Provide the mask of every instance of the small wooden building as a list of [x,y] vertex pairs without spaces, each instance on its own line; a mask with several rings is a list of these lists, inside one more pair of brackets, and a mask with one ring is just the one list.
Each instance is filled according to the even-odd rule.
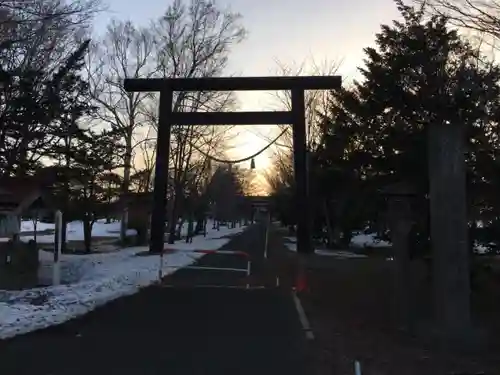
[[0,237],[12,237],[20,232],[20,227],[21,215],[32,206],[35,202],[41,198],[43,194],[41,185],[35,179],[31,178],[6,178],[0,179]]
[[26,177],[5,177],[0,179],[0,285],[7,288],[14,287],[33,286],[37,283],[38,253],[36,245],[33,241],[27,244],[20,241],[20,227],[22,215],[35,206],[47,208],[43,201],[47,191],[47,180],[40,176],[28,176]]

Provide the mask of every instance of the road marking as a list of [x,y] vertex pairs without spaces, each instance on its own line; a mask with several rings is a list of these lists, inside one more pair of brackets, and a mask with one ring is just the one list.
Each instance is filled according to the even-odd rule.
[[315,338],[307,317],[304,310],[300,300],[297,295],[295,291],[292,291],[292,296],[294,300],[301,324],[305,333],[306,339],[311,340]]

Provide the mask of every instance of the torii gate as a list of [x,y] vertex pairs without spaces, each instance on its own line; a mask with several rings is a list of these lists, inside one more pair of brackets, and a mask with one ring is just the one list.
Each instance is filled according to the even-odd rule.
[[[333,90],[341,87],[341,76],[296,76],[294,77],[242,77],[143,79],[124,79],[124,89],[129,92],[160,92],[160,101],[154,188],[154,206],[152,210],[150,252],[159,253],[163,250],[164,242],[165,213],[168,175],[168,164],[170,148],[171,125],[258,125],[292,124],[293,130],[294,168],[296,188],[297,232],[297,252],[308,253],[312,251],[311,243],[307,165],[305,110],[304,90]],[[268,91],[291,90],[292,111],[256,112],[172,112],[173,91]]]

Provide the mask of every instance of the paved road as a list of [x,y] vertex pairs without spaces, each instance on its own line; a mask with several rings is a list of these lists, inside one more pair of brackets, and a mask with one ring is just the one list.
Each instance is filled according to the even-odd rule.
[[[79,319],[54,327],[0,343],[0,374],[15,375],[35,374],[39,375],[122,374],[146,375],[159,374],[205,375],[284,374],[297,375],[307,374],[305,353],[306,345],[293,302],[288,292],[282,289],[248,290],[220,288],[167,288],[151,287],[133,296],[115,301]],[[225,248],[235,247],[258,257],[264,238],[263,226],[256,225],[231,241]],[[177,280],[188,281],[195,271],[183,270],[176,275]],[[203,264],[220,264],[221,260],[214,255],[203,258]],[[228,275],[220,282],[232,282]]]
[[[255,286],[261,285],[265,282],[268,286],[275,285],[275,280],[268,277],[264,280],[262,276],[265,272],[264,250],[265,238],[265,223],[261,223],[250,226],[243,234],[233,237],[231,241],[219,250],[225,250],[242,251],[250,255],[252,279]],[[243,272],[233,272],[214,270],[199,270],[183,269],[164,279],[166,284],[176,286],[208,285],[225,286],[244,286],[246,283],[246,274]],[[203,258],[195,265],[205,267],[236,268],[245,270],[247,266],[247,259],[243,257],[234,255],[210,255]]]

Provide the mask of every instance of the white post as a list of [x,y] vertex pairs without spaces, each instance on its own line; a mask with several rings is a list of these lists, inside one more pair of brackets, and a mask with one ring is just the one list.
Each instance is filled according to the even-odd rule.
[[355,370],[355,375],[361,375],[361,367],[360,362],[356,360],[354,364]]
[[62,213],[59,209],[55,214],[55,235],[56,233],[54,252],[53,277],[53,285],[60,285],[60,260],[62,244]]

